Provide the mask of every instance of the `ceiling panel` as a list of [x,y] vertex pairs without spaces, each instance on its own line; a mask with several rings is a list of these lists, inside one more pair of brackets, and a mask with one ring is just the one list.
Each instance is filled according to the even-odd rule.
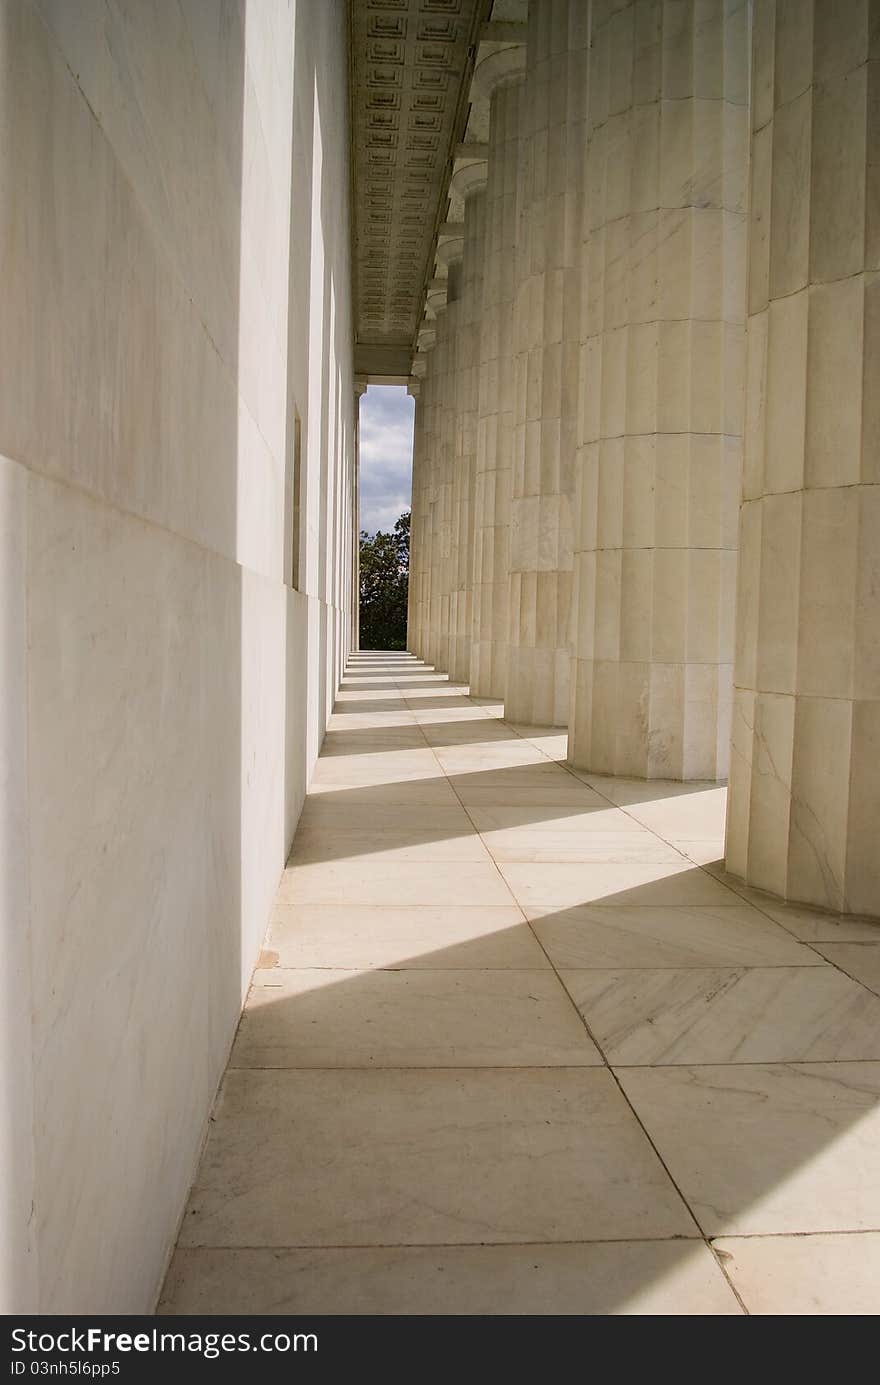
[[349,0],[352,138],[353,258],[356,369],[364,373],[407,374],[422,311],[425,285],[438,225],[443,218],[453,148],[463,131],[467,114],[466,89],[479,30],[491,7],[491,0]]

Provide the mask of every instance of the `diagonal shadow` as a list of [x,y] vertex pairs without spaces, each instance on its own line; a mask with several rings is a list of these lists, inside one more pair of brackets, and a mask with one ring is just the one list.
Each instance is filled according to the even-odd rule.
[[[239,1034],[162,1303],[167,1312],[380,1313],[721,1313],[742,1311],[733,1289],[740,1238],[813,1237],[820,1276],[826,1237],[871,1229],[880,1210],[870,1173],[880,1134],[880,998],[827,963],[820,946],[842,932],[880,940],[880,927],[812,915],[727,883],[687,859],[688,838],[657,831],[663,803],[672,826],[701,825],[702,805],[688,815],[688,794],[608,780],[605,795],[548,761],[552,781],[567,780],[580,805],[529,803],[528,794],[546,775],[526,776],[524,802],[514,801],[521,766],[451,775],[451,801],[438,797],[433,776],[395,800],[399,784],[352,786],[310,795]],[[626,832],[591,831],[595,812],[630,820]],[[457,860],[443,855],[459,839],[481,850]]]

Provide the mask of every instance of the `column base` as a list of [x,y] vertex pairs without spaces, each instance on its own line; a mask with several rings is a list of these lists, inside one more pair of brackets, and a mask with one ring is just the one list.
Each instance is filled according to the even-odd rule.
[[572,663],[572,711],[569,735],[569,759],[573,766],[593,773],[649,780],[725,782],[728,774],[732,669],[729,665],[632,662],[574,659]]

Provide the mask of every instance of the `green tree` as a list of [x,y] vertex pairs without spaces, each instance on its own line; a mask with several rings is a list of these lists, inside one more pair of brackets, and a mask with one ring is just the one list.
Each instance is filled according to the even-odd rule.
[[406,648],[410,526],[410,512],[406,511],[396,522],[392,533],[378,532],[372,536],[362,530],[360,536],[360,646],[364,649],[402,650]]

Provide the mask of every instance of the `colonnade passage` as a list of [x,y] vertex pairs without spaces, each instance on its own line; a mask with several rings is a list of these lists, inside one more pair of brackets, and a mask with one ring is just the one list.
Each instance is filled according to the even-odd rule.
[[[88,1317],[168,1313],[877,1314],[880,1264],[880,0],[2,0],[0,7],[0,553],[0,1312]],[[359,649],[360,532],[380,523],[358,453],[392,459],[356,402],[371,385],[406,386],[415,398],[408,653]]]
[[875,1313],[880,1244],[876,1151],[880,1130],[880,954],[876,926],[782,905],[726,876],[721,861],[725,789],[596,776],[565,764],[566,734],[509,723],[492,700],[478,699],[411,655],[362,653],[351,656],[312,782],[197,1174],[159,1311],[179,1313],[612,1313],[697,1314]]
[[527,23],[495,25],[476,53],[469,124],[484,135],[460,146],[410,387],[417,396],[413,493],[410,648],[478,693],[499,700],[513,721],[567,728],[570,765],[588,773],[682,782],[731,780],[726,865],[741,881],[786,900],[849,915],[880,916],[880,430],[878,426],[878,29],[876,0],[676,3],[556,0],[529,5]]

